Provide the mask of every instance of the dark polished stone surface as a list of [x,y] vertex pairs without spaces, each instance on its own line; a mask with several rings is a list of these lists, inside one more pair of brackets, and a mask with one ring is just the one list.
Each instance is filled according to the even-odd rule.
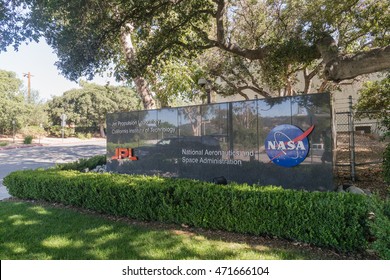
[[[312,94],[292,97],[244,101],[152,110],[107,114],[107,146],[108,170],[121,173],[154,175],[191,178],[209,181],[219,181],[214,178],[226,178],[228,182],[233,181],[241,183],[282,186],[286,188],[327,191],[333,189],[331,133],[331,119],[330,98],[328,94]],[[282,124],[294,125],[304,132],[314,125],[314,130],[308,135],[309,151],[302,163],[293,167],[280,166],[271,161],[266,151],[266,138],[273,128]],[[284,139],[275,139],[276,143],[280,141],[287,145],[290,138]],[[285,155],[290,152],[286,148],[279,151]]]

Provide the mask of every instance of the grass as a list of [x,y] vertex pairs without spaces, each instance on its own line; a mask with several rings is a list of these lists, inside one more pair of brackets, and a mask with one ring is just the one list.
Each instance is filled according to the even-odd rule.
[[310,259],[311,256],[306,255],[298,250],[280,249],[271,248],[266,246],[252,246],[244,243],[226,242],[219,240],[210,239],[200,234],[181,234],[173,230],[164,230],[150,229],[132,225],[123,222],[113,221],[106,218],[69,209],[44,206],[26,202],[2,201],[0,205],[0,259],[29,259],[40,260],[63,259],[73,259],[82,260],[86,259],[103,260],[111,259],[148,260],[156,259],[160,260],[195,259],[207,260],[212,259],[254,259],[273,260]]

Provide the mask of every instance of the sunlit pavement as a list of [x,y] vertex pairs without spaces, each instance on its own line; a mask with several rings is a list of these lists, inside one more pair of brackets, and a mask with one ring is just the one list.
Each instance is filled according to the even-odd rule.
[[73,138],[69,139],[55,139],[45,138],[34,146],[20,148],[17,144],[16,147],[11,147],[0,150],[0,201],[9,198],[10,196],[6,189],[2,184],[3,178],[13,171],[28,169],[35,169],[41,167],[46,168],[60,163],[71,162],[81,158],[87,158],[96,155],[106,154],[106,140],[97,138],[85,140],[81,140]]

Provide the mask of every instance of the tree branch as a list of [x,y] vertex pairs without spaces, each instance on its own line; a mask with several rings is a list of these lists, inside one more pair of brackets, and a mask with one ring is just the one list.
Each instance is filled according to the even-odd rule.
[[243,57],[251,60],[264,59],[266,56],[267,51],[266,48],[249,49],[245,49],[240,47],[233,43],[226,42],[224,25],[224,17],[226,10],[226,4],[224,0],[214,0],[215,3],[217,3],[216,21],[217,29],[217,40],[208,40],[216,46],[226,51]]
[[254,86],[249,85],[237,86],[233,83],[232,83],[230,79],[223,77],[225,76],[220,76],[220,77],[225,83],[236,91],[237,91],[238,94],[242,96],[247,100],[249,100],[249,99],[248,95],[244,93],[244,90],[251,90],[256,93],[266,98],[271,97],[271,94],[270,94],[262,89],[264,88],[258,88]]
[[325,35],[324,38],[317,43],[317,48],[323,59],[324,65],[325,65],[324,74],[327,80],[338,82],[343,80],[355,78],[360,75],[383,71],[390,69],[390,45],[380,48],[374,48],[370,50],[358,53],[353,56],[344,56],[340,55],[334,39],[329,35]]

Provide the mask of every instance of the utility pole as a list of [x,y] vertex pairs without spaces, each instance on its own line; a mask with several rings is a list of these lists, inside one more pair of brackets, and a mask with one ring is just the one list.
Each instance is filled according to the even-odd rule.
[[26,73],[23,74],[24,77],[27,77],[28,81],[28,94],[27,101],[29,102],[31,98],[31,77],[33,77],[29,71],[26,75]]

